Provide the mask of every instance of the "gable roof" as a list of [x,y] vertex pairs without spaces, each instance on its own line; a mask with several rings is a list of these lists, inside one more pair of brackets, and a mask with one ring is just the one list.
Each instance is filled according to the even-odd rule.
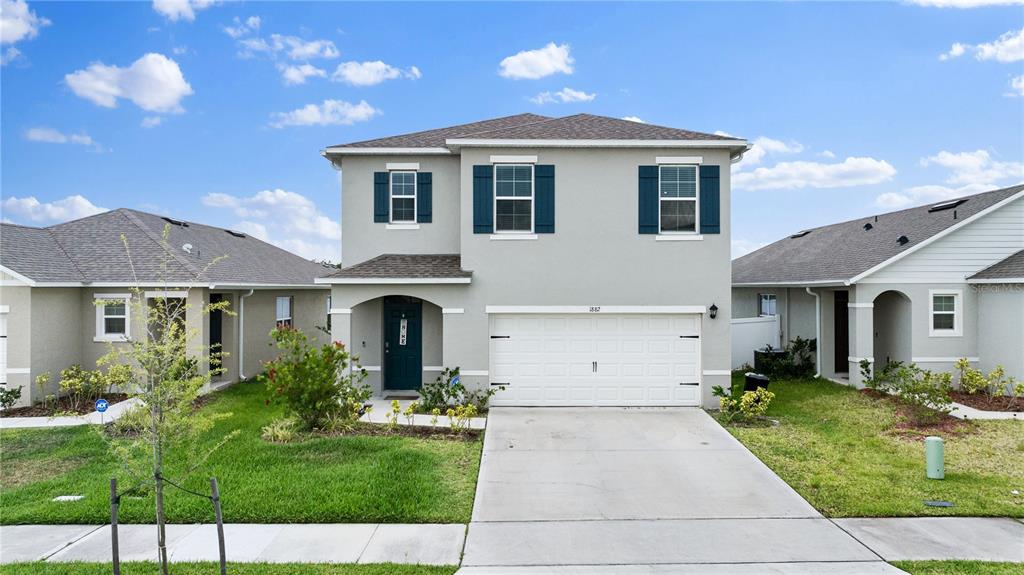
[[456,146],[469,141],[488,140],[527,140],[630,141],[643,140],[687,142],[706,141],[722,142],[738,147],[745,147],[746,141],[740,138],[674,128],[590,114],[579,114],[557,118],[547,117],[529,113],[498,118],[454,126],[332,146],[323,151],[328,154],[335,154],[362,149],[369,152],[374,148],[428,148],[435,149]]
[[[43,228],[35,228],[10,224],[0,224],[0,262],[3,266],[36,282],[44,283],[139,282],[194,282],[220,284],[308,285],[316,278],[330,273],[331,269],[247,235],[201,224],[168,219],[157,215],[123,208]],[[165,225],[168,229],[167,242],[162,241]],[[126,252],[122,234],[128,245]]]
[[461,254],[384,254],[355,265],[341,269],[319,280],[318,283],[370,283],[381,280],[414,280],[441,280],[445,280],[469,284],[472,272],[461,269]]
[[984,284],[986,280],[1013,280],[1024,282],[1024,249],[1015,253],[985,269],[969,277],[967,281],[977,281]]
[[[932,211],[933,207],[948,203],[942,202],[848,221],[812,229],[778,241],[732,261],[732,281],[734,285],[833,283],[845,282],[899,255],[915,248],[940,233],[987,209],[1024,191],[1024,185],[1019,185],[956,199],[963,201],[951,208]],[[908,241],[901,244],[898,239],[904,235]]]

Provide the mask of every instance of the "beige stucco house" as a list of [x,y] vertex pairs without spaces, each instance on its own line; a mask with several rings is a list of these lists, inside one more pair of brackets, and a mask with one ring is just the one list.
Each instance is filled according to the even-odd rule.
[[441,369],[459,367],[467,386],[502,388],[492,400],[495,405],[695,405],[711,403],[711,386],[729,384],[730,338],[730,165],[748,149],[746,140],[585,114],[559,118],[519,115],[329,147],[322,154],[341,172],[343,269],[315,281],[332,289],[332,338],[349,344],[361,358],[377,393],[408,392],[435,378]]
[[733,261],[733,317],[777,316],[779,333],[766,343],[788,342],[798,336],[818,339],[818,371],[825,377],[860,384],[859,362],[866,359],[877,370],[892,361],[913,362],[926,369],[949,371],[956,359],[964,357],[986,372],[1001,364],[1015,378],[1024,380],[1024,184],[918,207],[876,215],[796,233]]
[[[126,305],[131,298],[179,297],[188,299],[186,324],[197,332],[196,347],[220,344],[224,354],[223,371],[213,382],[221,385],[258,374],[262,362],[275,356],[268,334],[276,325],[290,324],[321,341],[328,342],[329,290],[313,280],[333,270],[239,232],[127,209],[120,209],[44,228],[0,224],[0,362],[0,385],[22,388],[22,405],[41,400],[40,392],[33,383],[35,377],[47,371],[54,377],[45,393],[55,393],[59,371],[75,363],[90,369],[109,348],[146,333],[135,305]],[[206,316],[199,312],[204,303],[226,299],[233,314],[216,312]],[[122,234],[132,255],[128,258]]]

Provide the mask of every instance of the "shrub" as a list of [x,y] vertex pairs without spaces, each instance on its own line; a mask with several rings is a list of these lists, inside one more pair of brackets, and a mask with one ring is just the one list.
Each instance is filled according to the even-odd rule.
[[776,394],[764,388],[758,388],[754,391],[745,391],[737,398],[728,393],[720,386],[716,386],[712,389],[714,395],[720,398],[720,406],[721,412],[727,422],[738,420],[749,422],[763,417]]
[[74,364],[60,371],[59,391],[67,398],[68,405],[72,411],[79,411],[89,403],[101,397],[105,389],[105,381],[101,372],[82,369],[80,364]]
[[983,372],[970,366],[970,362],[965,358],[960,358],[954,366],[959,373],[959,386],[962,391],[971,395],[980,393],[997,397],[1004,395],[1008,391],[1015,395],[1020,395],[1019,386],[1013,377],[1006,377],[1004,366],[998,365],[986,376]]
[[432,382],[424,383],[420,391],[420,399],[418,408],[424,412],[429,412],[435,409],[442,410],[473,405],[478,413],[486,410],[490,399],[500,388],[477,389],[469,390],[461,382],[461,377],[457,383],[455,379],[459,374],[459,367],[453,369],[444,368],[439,376]]
[[22,393],[22,385],[17,388],[8,388],[6,387],[0,388],[0,408],[6,410],[11,408],[20,400]]
[[261,438],[267,442],[276,443],[288,443],[294,441],[298,433],[298,421],[294,418],[286,417],[275,419],[269,424],[261,428]]
[[798,336],[787,344],[782,353],[777,353],[771,346],[767,346],[758,357],[759,371],[770,377],[789,378],[807,378],[813,376],[815,372],[816,339],[805,339]]
[[140,404],[129,409],[108,426],[108,434],[114,437],[133,437],[137,436],[145,430],[150,428],[151,418],[151,413],[148,407]]
[[265,363],[265,372],[258,377],[266,384],[273,399],[283,402],[288,412],[298,418],[300,425],[303,429],[320,429],[333,420],[338,419],[353,421],[358,418],[371,392],[370,388],[362,383],[366,376],[366,370],[348,371],[353,359],[342,344],[338,342],[317,347],[311,344],[309,338],[299,330],[285,327],[273,330],[271,336],[280,352],[280,357]]
[[919,368],[914,363],[906,364],[897,360],[885,366],[882,370],[871,376],[869,367],[861,363],[862,374],[866,375],[864,383],[868,387],[895,397],[902,403],[910,408],[910,414],[915,423],[932,423],[951,411],[952,400],[950,394],[952,387],[952,375],[945,372],[938,373]]

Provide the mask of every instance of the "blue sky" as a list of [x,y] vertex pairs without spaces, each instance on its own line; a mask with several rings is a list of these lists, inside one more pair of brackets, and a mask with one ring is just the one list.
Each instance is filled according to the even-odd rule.
[[16,223],[44,225],[86,215],[102,208],[129,207],[245,230],[309,257],[339,259],[339,176],[317,152],[328,145],[524,112],[558,116],[584,112],[746,137],[757,145],[733,174],[733,240],[735,256],[800,229],[1024,182],[1024,6],[1011,0],[923,0],[918,3],[424,4],[217,2],[186,0],[122,3],[2,1],[2,218]]

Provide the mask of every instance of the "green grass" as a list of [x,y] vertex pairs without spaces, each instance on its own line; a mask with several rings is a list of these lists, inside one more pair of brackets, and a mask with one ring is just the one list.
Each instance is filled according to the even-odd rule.
[[[939,515],[1024,517],[1024,472],[1024,422],[1011,420],[975,422],[970,433],[946,438],[945,480],[930,480],[925,477],[923,446],[921,440],[902,439],[891,431],[899,419],[892,402],[871,398],[848,387],[817,379],[813,381],[772,381],[770,388],[776,395],[767,415],[781,424],[767,428],[726,425],[727,429],[822,513],[832,517],[874,517]],[[923,500],[943,500],[955,503],[951,508],[925,507]]]
[[908,561],[892,562],[895,566],[913,575],[1020,575],[1024,570],[1024,565],[1017,563],[1007,563],[975,561],[965,561],[954,560],[950,561]]
[[[456,566],[432,566],[385,564],[276,564],[250,563],[228,563],[228,572],[232,575],[451,575],[459,568]],[[111,571],[111,564],[93,563],[58,563],[29,562],[4,565],[0,566],[0,575],[109,575]],[[218,563],[172,563],[171,572],[175,575],[214,575],[219,573]],[[123,575],[152,575],[158,572],[156,563],[130,562],[121,564]]]
[[[280,407],[264,405],[266,394],[262,385],[242,383],[220,393],[206,408],[233,415],[218,422],[203,440],[212,445],[234,428],[242,433],[213,454],[205,467],[184,485],[198,492],[209,492],[208,476],[218,477],[225,522],[315,522],[462,523],[470,520],[482,441],[456,441],[393,436],[377,437],[361,436],[318,438],[290,444],[270,444],[259,438],[260,427],[282,414]],[[0,524],[109,523],[109,479],[119,471],[96,428],[90,427],[0,431]],[[213,516],[209,501],[170,489],[167,496],[167,513],[169,522],[212,522]],[[154,521],[152,495],[122,498],[120,520],[125,523]],[[85,495],[82,501],[61,503],[50,501],[57,495]],[[133,483],[128,477],[119,477],[122,487]]]

